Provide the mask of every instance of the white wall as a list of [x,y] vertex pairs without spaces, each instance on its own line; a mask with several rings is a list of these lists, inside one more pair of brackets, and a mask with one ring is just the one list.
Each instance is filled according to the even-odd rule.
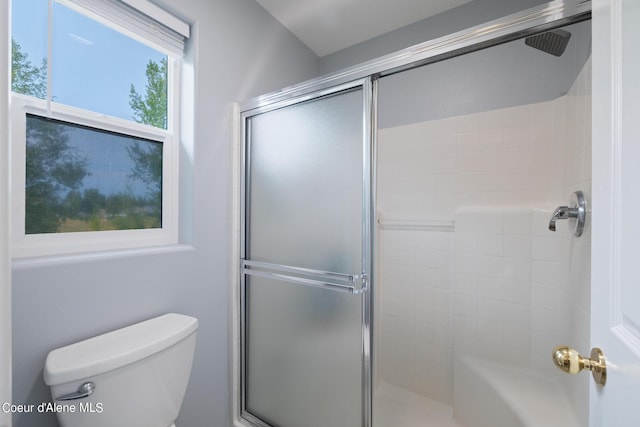
[[[231,227],[231,103],[314,77],[317,70],[317,57],[252,0],[164,0],[156,2],[192,24],[193,36],[188,43],[186,57],[187,79],[191,78],[195,87],[191,102],[187,101],[185,137],[189,138],[181,155],[181,239],[185,246],[176,250],[131,252],[104,256],[64,257],[15,263],[13,273],[13,401],[17,403],[37,403],[51,399],[42,379],[42,368],[47,352],[54,348],[147,318],[171,311],[192,315],[200,319],[194,366],[178,425],[219,427],[229,424],[228,367],[228,292]],[[14,425],[26,427],[48,427],[57,425],[54,415],[15,415]]]

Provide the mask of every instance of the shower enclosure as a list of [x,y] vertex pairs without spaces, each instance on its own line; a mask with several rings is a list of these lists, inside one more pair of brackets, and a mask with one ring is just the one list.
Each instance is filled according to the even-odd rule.
[[374,289],[375,368],[374,425],[420,425],[406,414],[418,414],[427,425],[450,426],[532,425],[549,426],[587,426],[589,378],[562,377],[550,361],[552,348],[567,341],[574,347],[589,349],[589,315],[590,233],[573,237],[566,222],[558,221],[555,233],[548,228],[555,207],[568,204],[572,192],[579,190],[591,195],[590,20],[533,36],[564,34],[568,43],[560,56],[531,45],[528,37],[379,79],[377,209],[379,225],[377,279]]
[[569,237],[566,222],[559,221],[556,233],[547,229],[552,211],[578,189],[590,196],[590,8],[586,2],[556,2],[410,49],[353,69],[250,101],[242,107],[238,132],[243,142],[237,150],[239,242],[236,252],[239,275],[235,297],[234,409],[237,425],[280,426],[393,426],[586,425],[589,378],[566,379],[554,372],[549,356],[554,346],[567,342],[579,348],[589,348],[589,225],[581,238]]

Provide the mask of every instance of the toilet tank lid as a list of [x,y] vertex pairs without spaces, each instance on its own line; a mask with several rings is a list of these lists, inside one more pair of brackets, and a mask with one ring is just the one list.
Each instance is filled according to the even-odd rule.
[[45,362],[44,375],[44,380],[47,385],[55,385],[79,380],[116,369],[142,359],[169,347],[187,337],[197,329],[198,325],[197,319],[189,316],[172,313],[164,315],[53,350],[48,355]]

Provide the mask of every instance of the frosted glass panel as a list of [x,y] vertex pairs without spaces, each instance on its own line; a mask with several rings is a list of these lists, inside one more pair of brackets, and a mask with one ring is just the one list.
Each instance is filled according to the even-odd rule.
[[249,205],[247,259],[345,273],[360,273],[362,269],[362,216],[363,148],[362,89],[316,100],[255,116],[250,119],[248,199]]
[[[364,156],[363,91],[359,88],[274,110],[251,117],[247,121],[247,145],[245,227],[245,260],[298,267],[336,273],[357,274],[363,272],[363,222]],[[325,288],[311,287],[303,280],[285,281],[268,271],[252,270],[244,279],[244,411],[276,427],[294,427],[361,426],[363,422],[363,384],[368,378],[363,378],[363,294],[354,295]]]
[[273,425],[281,427],[300,427],[361,426],[362,401],[361,328],[362,296],[354,295],[251,276],[247,278],[247,300],[246,375],[246,407],[250,412]]

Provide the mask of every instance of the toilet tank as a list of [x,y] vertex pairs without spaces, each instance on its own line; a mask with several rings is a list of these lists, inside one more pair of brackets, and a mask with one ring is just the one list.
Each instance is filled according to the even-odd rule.
[[[195,318],[179,314],[170,313],[51,351],[46,358],[44,373],[44,382],[51,387],[53,403],[44,408],[56,413],[62,427],[169,427],[176,421],[185,393],[192,365],[198,322]],[[77,394],[79,390],[87,391],[87,382],[94,383],[91,395],[71,400],[61,400],[66,396]]]

